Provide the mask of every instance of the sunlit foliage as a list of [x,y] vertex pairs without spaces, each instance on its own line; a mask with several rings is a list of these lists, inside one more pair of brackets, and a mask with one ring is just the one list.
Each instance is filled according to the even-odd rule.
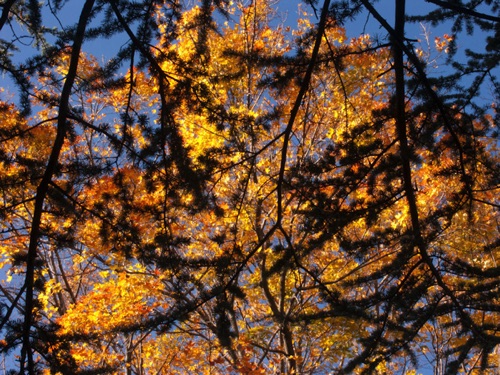
[[[499,19],[470,4],[456,6],[444,2],[425,19],[441,23],[451,13],[457,17],[450,32],[436,37],[427,45],[406,39],[401,23],[393,29],[367,1],[300,4],[297,19],[286,20],[277,1],[138,2],[86,0],[76,27],[57,31],[43,24],[41,11],[59,15],[75,2],[3,2],[0,29],[11,27],[12,40],[2,39],[1,68],[18,90],[1,90],[0,157],[1,350],[16,372],[54,374],[104,373],[121,374],[417,374],[432,367],[435,374],[496,374],[499,367],[499,189],[496,61]],[[468,26],[475,16],[487,38],[484,55],[468,53],[468,65],[453,64],[444,77],[436,68],[458,54],[459,18]],[[389,35],[386,40],[375,35],[348,36],[348,20],[364,8]],[[87,42],[108,37],[110,44],[125,36],[126,41],[108,62],[85,48]],[[37,54],[20,64],[15,61],[19,30],[32,37]],[[493,95],[480,100],[485,84],[491,84]],[[398,0],[396,24],[404,17]]]

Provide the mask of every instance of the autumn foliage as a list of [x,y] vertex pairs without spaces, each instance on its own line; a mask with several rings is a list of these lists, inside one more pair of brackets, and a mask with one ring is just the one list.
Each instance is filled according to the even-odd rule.
[[[300,5],[297,21],[285,20],[273,1],[203,1],[192,7],[175,1],[105,2],[86,0],[78,26],[56,35],[39,23],[35,5],[4,1],[2,26],[26,23],[41,52],[19,68],[5,50],[1,67],[17,85],[18,93],[2,90],[0,98],[0,250],[2,274],[0,285],[0,347],[8,367],[28,374],[419,374],[432,368],[435,374],[496,374],[500,365],[499,171],[497,93],[485,104],[469,91],[458,97],[451,81],[439,80],[435,65],[457,51],[456,38],[449,33],[434,38],[434,44],[414,46],[391,27],[389,42],[368,35],[348,36],[343,18],[358,13],[341,14],[339,2],[316,9]],[[77,44],[121,33],[129,39],[108,62]],[[490,65],[462,71],[462,76],[482,70],[484,80],[497,66],[490,61]],[[49,1],[56,15],[65,2]],[[374,14],[367,1],[354,1]],[[484,81],[475,80],[476,94]],[[49,33],[58,42],[50,45]]]

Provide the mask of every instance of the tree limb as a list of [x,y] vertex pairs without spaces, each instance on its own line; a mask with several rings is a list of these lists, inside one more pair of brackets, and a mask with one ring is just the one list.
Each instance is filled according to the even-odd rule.
[[33,322],[34,296],[35,266],[38,250],[38,242],[41,234],[40,227],[44,204],[53,175],[56,171],[60,155],[68,127],[67,123],[69,111],[69,100],[71,92],[77,73],[81,49],[85,35],[85,31],[95,0],[87,0],[83,7],[78,24],[73,44],[68,71],[61,94],[59,106],[59,113],[57,125],[57,132],[45,172],[39,185],[36,193],[34,210],[30,235],[28,252],[26,262],[26,271],[24,287],[26,288],[25,314],[23,328],[23,336],[20,363],[20,374],[23,374],[26,369],[30,375],[35,375],[32,347],[30,340],[30,334]]

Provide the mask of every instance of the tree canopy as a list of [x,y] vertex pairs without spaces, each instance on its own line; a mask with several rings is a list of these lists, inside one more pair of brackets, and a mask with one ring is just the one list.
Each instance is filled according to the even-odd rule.
[[500,368],[500,211],[499,124],[500,2],[491,0],[297,1],[290,12],[291,2],[272,0],[108,0],[5,0],[0,6],[0,68],[4,84],[0,92],[0,347],[6,368],[18,374],[316,374],[497,374]]

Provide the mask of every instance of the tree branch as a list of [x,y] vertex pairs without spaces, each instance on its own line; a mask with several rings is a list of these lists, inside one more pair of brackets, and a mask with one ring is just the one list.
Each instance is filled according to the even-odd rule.
[[286,166],[288,146],[293,128],[294,123],[306,92],[309,86],[318,56],[321,43],[325,30],[330,0],[325,0],[323,6],[320,20],[318,26],[315,43],[307,70],[302,82],[300,89],[291,112],[287,126],[284,132],[283,146],[281,152],[281,159],[277,187],[277,223],[280,224],[283,213],[282,194],[284,177]]
[[447,9],[452,10],[474,17],[494,22],[500,23],[500,17],[497,17],[490,15],[478,12],[462,6],[447,1],[437,0],[426,0],[426,2],[434,4]]
[[17,0],[7,0],[3,5],[2,3],[3,10],[0,19],[0,30],[2,30],[6,22],[7,22],[9,13],[11,8],[16,1]]
[[69,111],[69,100],[71,92],[77,73],[79,62],[80,53],[85,35],[85,31],[95,0],[87,0],[83,7],[78,24],[73,44],[68,71],[61,94],[59,106],[59,113],[57,125],[57,132],[45,172],[37,189],[27,257],[26,262],[26,271],[24,287],[26,288],[25,314],[23,328],[23,336],[20,363],[20,374],[23,374],[26,369],[30,375],[35,374],[32,348],[30,340],[30,333],[33,322],[34,293],[35,266],[38,250],[38,242],[41,234],[40,227],[44,204],[48,191],[49,185],[56,170],[59,158],[65,138],[67,130],[67,123]]

